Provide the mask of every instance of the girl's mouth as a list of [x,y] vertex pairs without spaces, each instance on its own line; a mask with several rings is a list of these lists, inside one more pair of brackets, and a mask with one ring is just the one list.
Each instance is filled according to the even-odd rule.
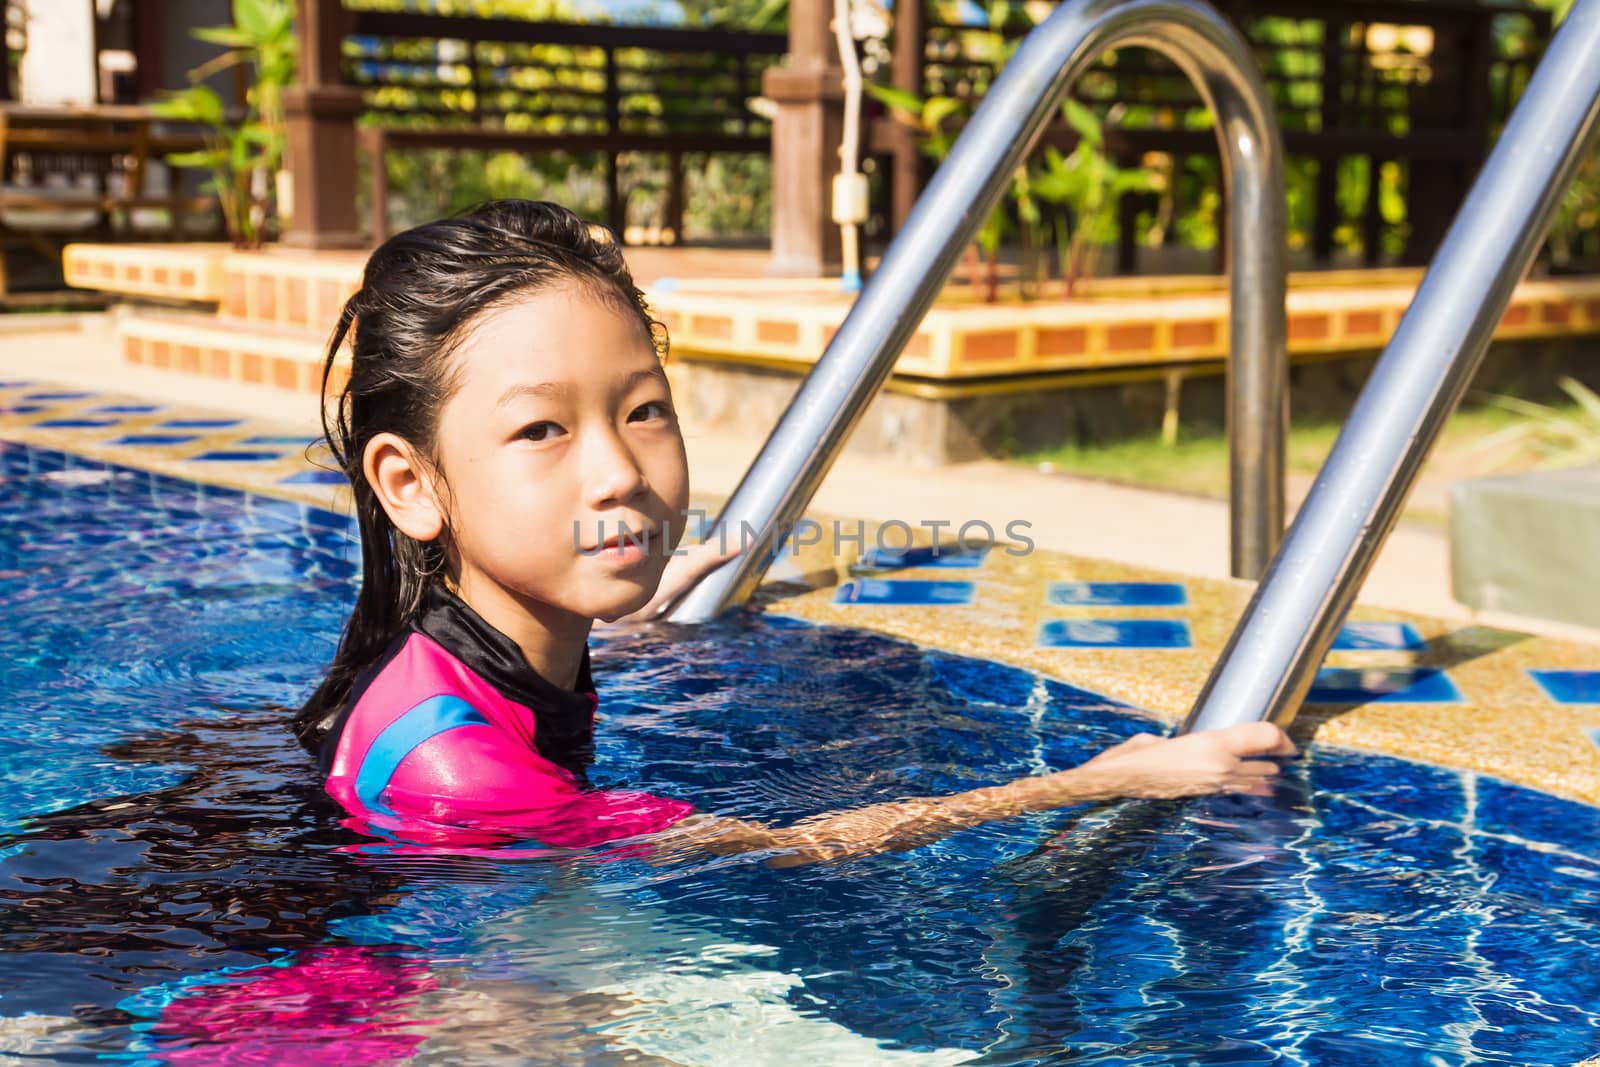
[[662,536],[659,531],[648,527],[637,530],[626,529],[608,538],[594,547],[584,549],[582,554],[599,557],[612,564],[630,564],[640,562],[651,554],[651,546]]

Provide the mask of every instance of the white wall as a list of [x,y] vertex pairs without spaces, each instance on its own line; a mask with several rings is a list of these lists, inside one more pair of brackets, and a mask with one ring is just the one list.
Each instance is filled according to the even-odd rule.
[[94,0],[26,0],[24,7],[26,45],[19,68],[19,96],[24,103],[46,105],[74,103],[87,104],[96,102],[96,76],[94,47]]

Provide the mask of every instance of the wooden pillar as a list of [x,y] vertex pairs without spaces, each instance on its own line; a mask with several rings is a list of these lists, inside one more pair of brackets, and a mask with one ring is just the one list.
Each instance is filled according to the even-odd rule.
[[684,162],[684,154],[680,151],[674,151],[669,154],[669,168],[665,210],[665,225],[673,233],[673,243],[681,245],[685,240],[683,229],[686,201]]
[[283,99],[288,136],[287,158],[293,201],[289,226],[282,243],[301,248],[366,248],[368,240],[360,231],[356,215],[356,119],[363,107],[359,89],[343,84],[340,53],[347,19],[340,0],[297,0],[297,29],[300,51],[296,84],[286,91]]
[[[1339,208],[1337,198],[1339,157],[1334,151],[1325,150],[1317,156],[1317,171],[1311,244],[1314,264],[1325,267],[1332,262]],[[1320,129],[1326,132],[1338,128],[1342,120],[1342,95],[1344,81],[1343,56],[1344,42],[1348,32],[1347,24],[1331,18],[1324,18],[1323,25]]]
[[[926,13],[923,0],[898,0],[895,5],[891,62],[891,83],[894,88],[910,93],[920,99],[925,97],[924,70],[926,47]],[[919,146],[920,136],[905,123],[895,122],[890,128],[892,141],[891,160],[890,221],[892,232],[899,233],[924,187],[924,159]]]
[[790,0],[789,54],[784,64],[764,71],[763,92],[777,107],[772,133],[772,255],[767,272],[773,276],[814,277],[839,272],[842,260],[839,229],[831,218],[831,184],[840,167],[838,151],[843,130],[843,79],[830,26],[832,0]]
[[614,49],[607,47],[604,52],[605,89],[604,100],[609,148],[604,152],[604,163],[606,194],[606,225],[613,232],[618,243],[625,243],[626,209],[621,180],[621,161],[619,155],[622,139],[619,73]]
[[[1434,78],[1428,85],[1414,89],[1413,100],[1421,103],[1436,115],[1453,113],[1456,134],[1470,147],[1470,155],[1461,159],[1410,160],[1407,178],[1407,206],[1408,238],[1401,257],[1402,266],[1427,265],[1437,251],[1490,148],[1491,100],[1491,69],[1493,61],[1492,12],[1475,13],[1471,26],[1443,25],[1434,27],[1434,50],[1429,62],[1434,68]],[[1444,69],[1452,72],[1448,79],[1439,75]]]
[[135,58],[135,93],[137,101],[142,103],[153,99],[162,87],[161,68],[162,41],[159,6],[159,0],[134,0],[132,7],[132,41]]

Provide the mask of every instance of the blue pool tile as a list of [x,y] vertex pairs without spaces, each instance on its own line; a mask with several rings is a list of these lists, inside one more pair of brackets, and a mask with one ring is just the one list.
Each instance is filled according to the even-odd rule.
[[232,450],[215,450],[201,453],[187,458],[197,461],[216,462],[261,462],[282,459],[284,454],[273,452],[246,451]]
[[1594,855],[1600,836],[1600,808],[1559,799],[1532,789],[1484,776],[1477,783],[1476,825],[1481,830],[1524,840],[1547,843],[1583,855]]
[[116,404],[99,406],[89,409],[93,413],[120,414],[144,414],[151,413],[161,410],[161,405],[145,404]]
[[244,420],[234,419],[179,418],[167,420],[159,424],[163,427],[181,429],[219,429],[238,425]]
[[288,435],[284,436],[272,435],[265,435],[252,437],[240,440],[238,444],[253,445],[292,446],[303,447],[314,443],[321,439],[303,435]]
[[47,410],[47,406],[43,405],[35,405],[21,404],[23,405],[0,406],[0,415],[20,415],[33,414],[42,411]]
[[952,568],[973,568],[981,565],[990,551],[990,546],[964,547],[957,543],[938,546],[920,546],[903,549],[881,548],[870,549],[862,555],[856,567],[861,569],[886,570],[919,567]]
[[148,434],[127,434],[112,440],[110,444],[142,446],[180,445],[190,443],[199,439],[197,435],[150,433]]
[[52,401],[85,399],[95,395],[87,392],[42,392],[27,394],[22,399],[38,401]]
[[1415,627],[1407,623],[1383,622],[1353,622],[1347,624],[1341,629],[1332,646],[1333,651],[1423,650],[1426,645]]
[[1054,620],[1043,623],[1039,635],[1039,646],[1055,648],[1084,648],[1103,647],[1126,648],[1190,648],[1192,643],[1187,623],[1176,620]]
[[1527,671],[1533,679],[1553,701],[1563,704],[1600,704],[1600,670],[1535,670]]
[[294,474],[279,480],[279,484],[341,484],[347,482],[344,474],[338,471],[322,469],[314,469]]
[[1366,753],[1356,753],[1319,745],[1310,751],[1305,762],[1312,787],[1320,793],[1343,795],[1370,806],[1407,817],[1459,824],[1466,816],[1466,797],[1461,776],[1453,770]]
[[1091,582],[1069,581],[1050,583],[1047,589],[1047,603],[1058,606],[1170,607],[1187,605],[1188,601],[1185,585],[1177,583],[1136,582]]
[[1307,698],[1308,703],[1331,704],[1361,704],[1377,702],[1398,703],[1463,703],[1465,698],[1445,672],[1427,668],[1377,669],[1323,668],[1317,674]]
[[31,387],[36,383],[25,381],[0,381],[0,389],[17,389]]
[[834,603],[873,605],[954,605],[971,603],[974,595],[974,584],[966,581],[940,580],[919,581],[908,580],[861,579],[848,582],[840,587],[834,599]]
[[67,418],[41,420],[35,426],[55,428],[102,428],[118,425],[121,420],[113,419]]

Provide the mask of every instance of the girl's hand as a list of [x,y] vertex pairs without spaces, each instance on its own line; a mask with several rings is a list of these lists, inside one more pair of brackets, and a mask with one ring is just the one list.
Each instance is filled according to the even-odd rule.
[[719,538],[699,544],[680,548],[679,553],[669,559],[655,594],[647,604],[635,612],[613,621],[618,624],[648,621],[654,618],[690,589],[707,574],[739,554],[743,546],[734,542],[724,548]]
[[1266,721],[1166,738],[1141,733],[1113,747],[1066,774],[1082,776],[1073,786],[1079,789],[1088,778],[1096,792],[1108,797],[1170,798],[1221,792],[1269,796],[1280,767],[1269,760],[1251,757],[1287,757],[1297,755],[1297,749],[1282,729]]

